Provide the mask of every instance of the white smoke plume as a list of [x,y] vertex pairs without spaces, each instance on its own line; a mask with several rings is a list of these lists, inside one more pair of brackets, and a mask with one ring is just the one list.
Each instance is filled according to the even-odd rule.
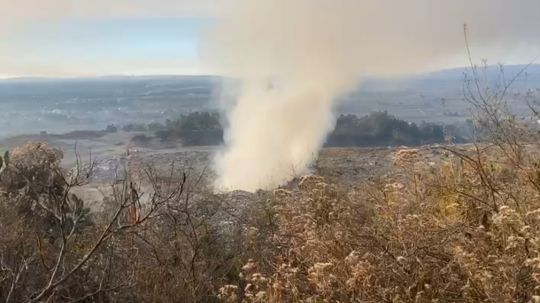
[[530,43],[525,49],[538,51],[537,37],[540,32],[540,19],[535,14],[540,11],[540,0],[454,0],[450,1],[412,0],[231,0],[224,5],[224,13],[204,42],[203,57],[217,73],[240,80],[241,86],[236,104],[227,110],[226,148],[216,158],[217,186],[224,190],[240,189],[252,191],[261,188],[270,188],[287,181],[295,173],[304,172],[317,154],[333,124],[332,109],[338,96],[354,86],[365,75],[387,75],[423,71],[445,65],[445,61],[459,56],[466,60],[464,52],[463,23],[469,24],[472,46],[496,58],[510,54],[506,50],[518,49],[525,43]]

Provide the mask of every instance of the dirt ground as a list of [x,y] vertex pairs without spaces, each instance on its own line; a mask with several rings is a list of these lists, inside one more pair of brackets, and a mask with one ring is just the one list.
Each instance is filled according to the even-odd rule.
[[[199,178],[202,174],[204,181],[210,183],[215,175],[212,169],[213,155],[218,151],[220,147],[190,147],[170,146],[158,148],[143,148],[134,146],[129,142],[134,133],[117,132],[97,137],[80,139],[74,138],[61,138],[43,135],[29,136],[21,136],[8,140],[0,141],[0,149],[9,149],[14,146],[23,144],[28,141],[46,141],[52,146],[64,150],[64,156],[63,165],[67,168],[73,167],[77,161],[77,157],[83,162],[93,159],[97,164],[93,179],[88,185],[77,189],[76,193],[84,199],[92,209],[97,210],[102,206],[103,198],[112,192],[111,184],[126,178],[129,170],[131,177],[144,174],[144,170],[151,167],[159,171],[166,172],[172,169],[184,170],[189,178]],[[391,172],[394,155],[400,148],[326,148],[321,150],[318,158],[308,173],[321,175],[331,182],[338,183],[343,186],[351,186]],[[432,157],[437,154],[439,150],[437,146],[425,146],[418,149],[428,158]]]

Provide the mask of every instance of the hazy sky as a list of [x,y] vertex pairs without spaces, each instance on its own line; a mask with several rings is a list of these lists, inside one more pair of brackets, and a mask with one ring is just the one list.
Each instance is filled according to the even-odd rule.
[[198,62],[198,47],[201,31],[209,26],[219,7],[219,0],[0,0],[0,76],[83,76],[121,74],[182,74],[203,73]]
[[71,18],[59,20],[33,21],[5,35],[0,42],[0,74],[9,75],[41,75],[64,76],[122,74],[156,74],[199,73],[198,54],[199,32],[212,21],[203,17],[162,18],[113,18],[99,19]]
[[[214,19],[220,15],[229,0],[0,0],[0,76],[81,76],[123,74],[189,74],[210,72],[202,66],[199,52],[201,37],[214,23]],[[496,47],[475,46],[477,56],[489,58],[491,62],[522,63],[530,61],[540,50],[525,42],[508,46],[501,44]],[[466,61],[462,53],[432,62],[431,69],[464,65]],[[520,6],[529,0],[494,0],[495,5]],[[456,15],[455,30],[458,34],[465,20]],[[393,8],[392,1],[387,1],[389,11]],[[436,10],[438,0],[432,0],[433,6]],[[410,41],[414,44],[414,33]]]

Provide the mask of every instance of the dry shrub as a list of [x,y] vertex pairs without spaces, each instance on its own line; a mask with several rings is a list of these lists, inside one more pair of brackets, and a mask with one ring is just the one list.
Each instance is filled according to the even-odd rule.
[[[233,302],[413,302],[540,302],[540,146],[535,128],[514,116],[504,102],[510,84],[502,83],[493,89],[483,88],[474,66],[474,78],[465,82],[466,98],[475,109],[477,126],[484,141],[480,143],[432,149],[401,149],[394,154],[394,173],[345,191],[317,176],[310,176],[274,192],[255,217],[263,220],[249,222],[245,235],[246,250],[255,259],[248,263],[257,263],[257,277],[264,277],[264,283],[255,284],[255,296],[250,288],[228,286],[230,296],[222,295],[223,300]],[[249,286],[253,275],[241,275]],[[538,111],[531,107],[539,119]]]
[[[223,205],[224,197],[211,194],[204,184],[189,181],[180,173],[166,178],[147,172],[155,191],[142,203],[133,197],[144,196],[133,184],[118,184],[103,215],[94,217],[83,215],[81,201],[69,193],[78,172],[65,172],[58,168],[58,152],[43,145],[27,145],[27,153],[14,150],[8,168],[2,172],[2,200],[0,249],[1,265],[0,287],[4,300],[9,292],[11,302],[49,300],[67,302],[83,298],[88,301],[227,302],[536,302],[540,297],[540,167],[537,156],[540,146],[529,144],[509,146],[511,142],[497,142],[441,149],[430,156],[420,149],[392,174],[367,184],[343,189],[319,176],[306,176],[270,193],[246,196],[250,201],[241,211]],[[67,271],[77,265],[93,246],[112,217],[115,229],[82,267],[52,289],[45,291],[40,300],[32,300],[49,282],[64,277],[64,273],[52,274],[54,264],[61,260]],[[72,229],[76,237],[65,243],[62,234]],[[66,246],[63,258],[59,258],[64,242]],[[121,212],[116,218],[113,214],[119,205]],[[137,210],[135,218],[129,212],[134,206]]]
[[[91,215],[85,211],[84,203],[69,191],[82,184],[92,169],[82,168],[66,172],[59,167],[61,153],[43,144],[31,144],[13,151],[10,163],[0,174],[0,299],[13,302],[290,302],[540,302],[540,146],[537,134],[510,114],[500,102],[504,94],[489,97],[474,95],[468,96],[479,110],[478,122],[487,141],[475,144],[430,149],[400,150],[395,153],[393,173],[352,187],[329,183],[321,176],[306,176],[271,192],[261,192],[231,201],[224,195],[213,195],[206,185],[180,171],[164,176],[149,168],[135,180],[120,182],[114,186],[103,213]],[[139,182],[144,182],[147,189],[142,191]]]
[[[540,212],[539,171],[535,156],[539,150],[529,145],[527,155],[520,160],[505,158],[504,153],[494,145],[485,144],[481,146],[471,145],[460,150],[447,150],[436,164],[415,163],[414,169],[404,176],[385,178],[386,182],[372,184],[346,192],[316,176],[305,177],[293,188],[276,190],[266,204],[272,206],[276,229],[271,235],[262,232],[257,235],[265,239],[253,240],[254,235],[246,232],[247,243],[266,243],[275,249],[256,256],[261,260],[266,260],[267,266],[257,267],[257,275],[263,283],[253,283],[253,275],[243,275],[248,286],[233,293],[236,301],[255,302],[418,302],[527,302],[538,299],[540,282]],[[258,226],[245,229],[259,231],[265,227]]]
[[[0,301],[11,302],[177,302],[216,301],[218,288],[230,279],[225,278],[234,267],[235,246],[234,233],[224,233],[221,224],[227,219],[215,196],[200,182],[200,178],[190,178],[181,170],[170,170],[170,175],[164,175],[152,169],[144,170],[144,182],[151,185],[143,192],[138,184],[129,180],[120,180],[111,186],[111,195],[105,198],[103,213],[90,213],[82,200],[72,193],[73,189],[86,185],[92,175],[94,163],[80,164],[70,171],[61,168],[62,153],[43,143],[30,143],[12,151],[8,164],[0,173]],[[233,281],[239,280],[235,271]]]
[[[257,230],[256,236],[249,234],[249,244],[274,248],[264,250],[247,248],[257,261],[263,261],[258,274],[265,277],[266,288],[257,285],[258,295],[271,302],[537,302],[540,298],[540,166],[538,137],[534,130],[511,114],[503,101],[505,91],[486,96],[484,92],[470,89],[467,96],[477,111],[477,121],[486,142],[450,147],[440,147],[436,150],[402,149],[394,153],[394,172],[373,182],[345,191],[317,176],[309,176],[284,189],[276,189],[266,204],[266,213],[271,214],[272,232],[265,230],[266,223],[254,222],[244,230]],[[254,302],[249,290],[240,288],[236,296],[237,301]]]

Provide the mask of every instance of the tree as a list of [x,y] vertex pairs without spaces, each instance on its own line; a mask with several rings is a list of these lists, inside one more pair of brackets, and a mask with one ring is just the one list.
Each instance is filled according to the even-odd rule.
[[335,129],[329,136],[327,143],[328,146],[377,146],[400,145],[416,145],[430,143],[441,142],[445,139],[441,126],[429,123],[423,123],[419,128],[416,124],[397,119],[386,112],[375,112],[360,118],[355,115],[341,115],[337,120]]

